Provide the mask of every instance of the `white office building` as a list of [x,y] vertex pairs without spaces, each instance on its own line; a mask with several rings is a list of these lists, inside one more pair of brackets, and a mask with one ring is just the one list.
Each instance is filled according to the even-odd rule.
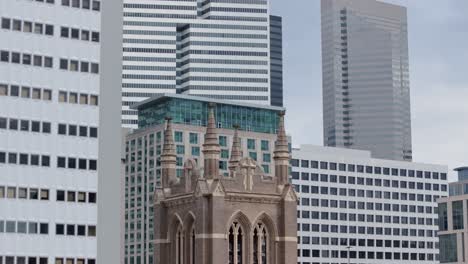
[[364,151],[305,145],[292,151],[292,178],[300,199],[298,210],[298,236],[299,240],[298,263],[304,264],[319,263],[323,264],[340,263],[439,263],[437,198],[447,196],[447,166],[377,159],[372,158],[369,151]]
[[268,0],[229,1],[211,0],[152,0],[124,0],[124,21],[123,76],[122,93],[123,97],[122,110],[123,126],[137,128],[137,112],[129,107],[148,98],[166,93],[179,93],[202,96],[211,98],[266,105],[282,106],[282,53],[281,18],[270,16]]
[[322,0],[321,5],[323,93],[324,137],[324,145],[329,146],[365,150],[370,150],[374,158],[411,161],[412,155],[409,68],[407,11],[405,7],[374,0]]
[[[101,135],[99,126],[101,61],[101,0],[16,0],[12,1],[0,1],[0,201],[0,264],[95,264],[97,256],[98,139]],[[110,6],[112,1],[105,1]]]

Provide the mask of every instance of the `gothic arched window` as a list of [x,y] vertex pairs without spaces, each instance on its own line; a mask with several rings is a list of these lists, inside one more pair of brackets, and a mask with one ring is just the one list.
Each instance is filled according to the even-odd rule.
[[255,227],[253,234],[253,264],[267,264],[268,254],[268,237],[268,233],[264,224],[260,223],[258,223]]
[[243,233],[241,225],[237,222],[233,222],[229,230],[229,264],[241,264],[243,263],[244,253],[244,248],[243,250],[244,243],[243,239],[244,241]]
[[175,244],[176,264],[184,264],[184,233],[181,226],[178,227],[175,238]]
[[192,230],[190,234],[190,260],[189,264],[195,264],[195,230],[193,227]]

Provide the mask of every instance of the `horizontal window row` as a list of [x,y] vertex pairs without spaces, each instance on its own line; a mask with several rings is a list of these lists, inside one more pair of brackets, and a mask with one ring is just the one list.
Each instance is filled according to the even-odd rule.
[[98,99],[98,95],[90,95],[83,93],[77,94],[79,93],[73,92],[63,91],[59,91],[58,101],[61,103],[79,104],[84,105],[90,105],[97,106],[99,102]]
[[333,162],[301,160],[297,159],[292,159],[290,164],[294,167],[309,168],[326,170],[341,171],[353,172],[370,174],[387,175],[409,177],[413,177],[431,179],[436,179],[447,180],[447,174],[443,172],[435,172],[405,169],[390,168],[386,167],[358,165],[353,164],[337,163]]
[[[431,261],[438,260],[439,255],[430,253],[418,253],[396,252],[384,252],[362,251],[355,251],[353,250],[349,251],[349,258],[348,257],[348,251],[344,250],[338,251],[340,250],[317,250],[303,249],[302,252],[302,257],[323,258],[360,259],[396,260],[427,261]],[[310,262],[302,262],[302,264],[310,264]],[[298,254],[301,252],[299,249]]]
[[219,77],[191,76],[182,79],[179,81],[178,79],[178,84],[183,84],[187,82],[192,81],[192,82],[197,81],[202,82],[200,81],[207,82],[222,82],[243,83],[268,83],[268,78],[249,78],[229,77]]
[[29,120],[22,120],[10,118],[0,117],[0,129],[6,129],[23,131],[28,132],[33,132],[50,134],[51,132],[51,123],[49,122]]
[[26,165],[37,166],[50,167],[50,156],[46,155],[33,154],[29,154],[10,152],[6,152],[0,151],[0,164],[4,163],[13,164]]
[[300,181],[297,183],[323,182],[328,183],[337,183],[350,185],[373,186],[395,188],[410,189],[442,191],[447,192],[447,184],[433,184],[425,182],[417,182],[411,181],[379,179],[369,178],[350,176],[342,176],[322,174],[302,172],[301,173],[294,171],[291,173],[293,181]]
[[[437,207],[425,206],[421,206],[401,204],[379,203],[366,202],[344,201],[333,200],[321,199],[320,207],[340,208],[344,208],[364,210],[364,209],[369,210],[384,211],[391,212],[389,211],[397,212],[401,212],[408,213],[406,212],[415,213],[422,213],[422,214],[426,213],[428,214],[437,213]],[[308,215],[308,213],[303,213]]]
[[34,99],[39,100],[51,101],[52,99],[52,90],[48,89],[40,88],[35,87],[33,88],[26,86],[10,85],[4,84],[0,84],[0,96],[8,96],[26,98]]
[[64,38],[69,38],[79,40],[96,42],[100,42],[100,33],[98,32],[88,30],[73,28],[72,28],[61,26],[60,36]]
[[123,65],[123,70],[129,70],[148,71],[167,71],[174,72],[176,71],[176,67],[160,66],[150,66],[132,65]]
[[99,65],[100,64],[91,62],[74,60],[70,59],[60,59],[60,66],[59,68],[63,70],[67,70],[77,72],[88,73],[99,74]]
[[147,4],[124,4],[124,8],[143,9],[153,9],[172,10],[196,10],[197,7],[195,6],[172,5],[165,5]]
[[214,11],[223,12],[230,12],[249,13],[267,13],[267,9],[249,8],[240,8],[222,7],[209,7],[202,12],[202,15],[211,12],[216,12]]
[[57,133],[60,135],[76,136],[85,137],[97,138],[98,136],[98,128],[96,127],[81,126],[75,125],[58,124]]
[[232,21],[241,21],[260,22],[267,22],[268,20],[269,19],[265,17],[261,17],[243,16],[237,16],[239,15],[233,16],[218,16],[210,15],[210,20]]
[[0,186],[0,198],[15,199],[22,199],[37,200],[48,201],[49,199],[49,189],[30,188],[24,187],[23,187]]
[[250,56],[263,57],[267,57],[269,53],[265,52],[258,52],[238,51],[218,50],[212,50],[209,49],[205,50],[190,50],[177,54],[178,58],[182,58],[187,56],[190,55],[208,55],[227,56]]
[[37,66],[38,67],[53,68],[53,58],[48,56],[28,54],[26,53],[13,52],[2,50],[0,52],[0,61],[3,62],[20,64],[21,63],[25,65]]
[[93,159],[89,159],[68,157],[69,158],[63,157],[57,157],[57,168],[79,169],[82,170],[91,170],[96,171],[97,169],[97,160]]
[[123,30],[123,34],[126,35],[146,35],[165,36],[175,36],[177,33],[173,31],[165,31],[147,30]]
[[56,224],[55,231],[56,231],[56,235],[77,236],[82,236],[95,237],[96,235],[96,226],[92,225],[88,225],[88,226],[84,225],[66,224]]
[[[122,95],[124,97],[140,97],[147,98],[155,96],[160,95],[160,93],[150,93],[132,92],[123,92]],[[132,111],[135,112],[132,114],[138,114],[138,111],[136,110]]]
[[125,17],[135,17],[154,18],[161,18],[180,19],[196,19],[197,17],[196,15],[186,14],[181,14],[161,13],[151,13],[133,12],[124,12],[123,15]]
[[238,95],[231,95],[211,94],[207,94],[205,95],[199,95],[201,96],[215,99],[230,100],[236,100],[255,101],[268,101],[270,97],[266,96],[258,96]]
[[[31,264],[49,264],[48,259],[47,257],[43,257],[33,256],[35,257],[28,256],[30,257],[24,256],[0,256],[0,264],[26,264],[26,263]],[[42,2],[45,0],[35,0],[38,2]],[[5,260],[5,262],[3,262],[3,257]],[[46,0],[49,1],[55,1],[53,0]],[[15,261],[16,258],[16,263]]]
[[23,221],[0,220],[0,233],[9,233],[32,234],[36,234],[45,235],[49,234],[49,224],[47,223],[43,223]]
[[242,69],[222,68],[201,68],[191,67],[184,70],[180,71],[180,75],[183,75],[192,72],[199,72],[220,73],[229,73],[248,74],[268,74],[268,70],[250,69]]
[[183,90],[194,90],[223,91],[240,91],[259,92],[268,92],[269,88],[265,87],[260,87],[240,86],[222,86],[194,85],[185,86]]
[[94,192],[89,192],[73,191],[57,190],[56,195],[56,201],[67,202],[90,203],[96,204],[97,200],[97,194]]
[[[35,257],[27,256],[0,256],[0,264],[36,264],[49,264],[48,257],[43,257],[33,256]],[[76,258],[55,258],[55,262],[52,263],[57,264],[96,264],[96,260],[94,259]],[[54,0],[34,0],[37,2],[42,2],[47,1],[52,4]],[[5,262],[3,262],[3,257],[5,260]]]
[[1,28],[4,29],[16,31],[20,31],[29,33],[33,33],[46,35],[53,36],[54,34],[54,26],[49,24],[35,22],[27,21],[23,21],[18,19],[14,19],[2,17],[1,22]]
[[83,258],[75,258],[77,259],[66,257],[68,258],[55,258],[55,260],[54,264],[96,264],[96,260],[94,259],[87,259],[87,260]]
[[266,43],[260,43],[230,42],[220,42],[200,41],[188,41],[181,45],[180,46],[180,50],[181,49],[192,46],[202,46],[223,47],[239,47],[258,48],[268,48],[268,44]]
[[366,247],[404,248],[437,249],[438,247],[438,243],[421,241],[395,240],[371,239],[342,238],[330,237],[321,237],[299,236],[298,239],[298,243],[304,245],[314,245],[337,246]]
[[[222,24],[215,24],[191,23],[181,29],[184,30],[187,28],[199,28],[222,29],[226,29],[247,30],[262,31],[266,31],[269,29],[265,26],[242,25],[236,24],[232,25]],[[177,27],[177,23],[165,22],[142,21],[133,21],[125,20],[123,24],[125,26],[131,26],[154,27],[170,27],[174,28]]]
[[61,5],[64,6],[76,8],[86,9],[89,10],[100,11],[101,7],[101,2],[96,0],[61,0]]
[[[181,36],[180,40],[183,40],[189,38],[195,37],[212,38],[226,38],[231,39],[235,38],[242,39],[268,39],[268,35],[262,34],[245,34],[225,33],[219,33],[199,32],[189,32]],[[231,55],[229,54],[224,54],[227,55]],[[215,54],[218,55],[220,54]]]
[[436,231],[434,230],[419,229],[399,228],[385,228],[381,227],[361,226],[334,225],[324,224],[310,224],[310,232],[327,233],[355,234],[370,235],[400,236],[411,237],[436,237]]
[[[355,214],[357,213],[343,213],[324,211],[323,212],[317,211],[302,211],[301,218],[307,219],[339,221],[361,222],[374,223],[399,224],[425,226],[423,225],[432,226],[437,226],[438,222],[437,218],[425,217],[413,217],[393,215]],[[306,231],[311,231],[309,230],[303,230]]]
[[128,79],[147,80],[176,80],[176,76],[172,75],[153,75],[135,74],[123,74],[122,77],[124,79]]
[[172,54],[176,53],[176,50],[174,49],[167,49],[149,48],[136,48],[124,47],[123,50],[123,52],[143,53],[156,53],[154,54],[163,53],[167,53]]
[[178,63],[177,64],[178,67],[181,67],[187,64],[192,63],[217,64],[238,65],[268,65],[268,61],[254,60],[243,60],[213,59],[192,58],[190,58]]

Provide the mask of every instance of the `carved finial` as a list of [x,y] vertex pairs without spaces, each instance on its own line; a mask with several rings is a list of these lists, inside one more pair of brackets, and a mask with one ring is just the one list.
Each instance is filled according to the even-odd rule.
[[238,131],[240,127],[240,126],[236,124],[236,125],[233,126],[235,130],[233,139],[232,146],[229,163],[229,168],[232,173],[238,165],[242,157],[242,151],[240,139],[238,135]]
[[275,163],[275,176],[277,177],[279,185],[286,185],[289,181],[289,164],[290,156],[287,136],[286,135],[284,119],[285,115],[285,111],[281,111],[278,115],[279,115],[279,124],[278,128],[277,139],[275,143],[274,157]]
[[219,156],[221,151],[220,148],[218,136],[216,127],[216,123],[214,111],[215,103],[209,103],[209,109],[207,127],[206,133],[204,138],[205,140],[203,145],[204,163],[204,175],[206,179],[213,179],[219,177]]
[[164,132],[164,139],[163,150],[161,156],[162,178],[162,188],[169,188],[172,182],[176,181],[176,150],[173,138],[172,121],[171,123],[172,118],[166,116],[167,125],[166,123],[166,128]]

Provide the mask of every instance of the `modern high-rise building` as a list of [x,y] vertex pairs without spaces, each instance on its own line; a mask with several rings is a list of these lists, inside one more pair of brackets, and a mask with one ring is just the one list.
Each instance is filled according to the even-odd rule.
[[369,151],[305,145],[292,151],[292,179],[299,197],[298,216],[298,233],[299,241],[298,264],[320,263],[439,263],[439,251],[437,198],[447,196],[447,167],[445,166],[372,158]]
[[449,184],[449,196],[438,199],[439,226],[439,230],[438,234],[440,243],[440,263],[463,264],[468,263],[468,240],[467,224],[466,222],[468,218],[468,167],[463,167],[455,169],[458,173],[458,181]]
[[184,161],[189,158],[200,164],[204,159],[203,147],[206,128],[208,121],[208,111],[210,104],[214,104],[217,131],[220,148],[219,170],[221,175],[229,177],[229,162],[235,127],[239,125],[240,149],[243,157],[250,157],[256,161],[266,175],[274,175],[273,153],[279,121],[279,113],[283,112],[284,108],[278,107],[257,105],[185,95],[167,94],[140,102],[132,107],[139,110],[139,128],[127,136],[125,150],[125,241],[124,246],[126,263],[154,263],[154,245],[155,239],[153,201],[155,188],[161,185],[161,154],[163,149],[164,133],[167,117],[171,118],[176,157],[175,171],[178,178],[184,174]]
[[321,0],[323,95],[324,137],[325,146],[370,150],[373,157],[378,158],[408,161],[412,159],[409,69],[407,12],[405,7],[385,3],[374,0]]
[[151,97],[167,93],[178,93],[202,96],[212,98],[267,105],[282,106],[282,48],[281,19],[270,15],[268,0],[229,1],[209,0],[187,0],[183,1],[171,0],[124,0],[124,44],[123,53],[122,114],[124,127],[137,128],[137,111],[130,109],[131,105]]
[[101,27],[103,6],[109,7],[118,1],[78,0],[19,0],[15,1],[0,1],[0,189],[0,263],[11,264],[31,263],[42,264],[95,264],[97,256],[97,241],[98,163],[98,145],[101,132],[99,124],[102,64],[101,53],[102,42]]

